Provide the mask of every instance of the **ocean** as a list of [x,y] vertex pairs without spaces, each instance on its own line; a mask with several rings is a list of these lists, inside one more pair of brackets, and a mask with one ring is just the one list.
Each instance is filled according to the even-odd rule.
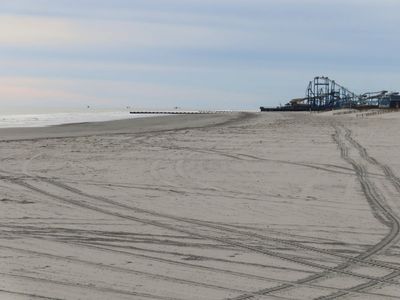
[[75,123],[109,121],[115,120],[148,117],[153,117],[158,115],[132,115],[129,113],[129,109],[95,109],[91,108],[83,109],[28,109],[8,109],[0,111],[0,128],[25,127],[41,127],[55,125]]

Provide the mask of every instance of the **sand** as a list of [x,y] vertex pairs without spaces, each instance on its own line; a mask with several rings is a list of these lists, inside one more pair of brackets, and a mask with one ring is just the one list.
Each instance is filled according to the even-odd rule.
[[342,115],[297,113],[234,113],[230,114],[177,116],[35,128],[0,129],[0,299],[309,299],[400,299],[400,166],[398,129],[400,125],[400,112],[361,118],[351,114]]

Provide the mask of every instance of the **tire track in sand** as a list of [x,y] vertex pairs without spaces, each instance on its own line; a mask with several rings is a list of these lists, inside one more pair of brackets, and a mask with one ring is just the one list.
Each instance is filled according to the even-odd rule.
[[[7,249],[13,251],[37,256],[46,257],[52,259],[82,264],[103,269],[108,269],[119,272],[128,273],[149,275],[148,273],[120,267],[106,265],[101,263],[97,263],[80,259],[78,259],[41,252],[6,246],[0,246],[0,248]],[[199,270],[212,271],[219,273],[224,273],[241,277],[278,283],[287,283],[290,281],[249,274],[212,267],[207,267],[199,265],[183,263],[175,261],[169,263],[180,265],[188,265]],[[331,291],[346,291],[343,289],[322,285],[306,284],[297,286],[303,286]],[[195,284],[201,286],[208,288],[214,288],[234,292],[244,292],[243,290],[234,288],[233,289],[229,288],[212,285],[197,283]],[[396,297],[384,295],[379,293],[359,292],[354,291],[349,293],[356,295],[367,295],[385,297],[389,299],[396,299]],[[107,248],[106,248],[78,243],[71,243],[74,245],[80,246],[84,248],[90,248],[102,251],[109,252]],[[138,255],[127,252],[114,250],[113,252],[126,254],[127,255],[138,256]],[[182,283],[181,280],[168,276],[167,281],[174,281]],[[151,260],[165,262],[165,259],[151,257]],[[151,277],[157,278],[162,276],[150,274]],[[139,255],[139,257],[150,258],[144,255]],[[285,299],[283,296],[276,299]],[[68,242],[61,242],[67,244],[71,244]],[[48,298],[43,296],[43,298],[50,299],[54,298]],[[11,274],[17,276],[19,275]]]
[[[38,283],[42,283],[49,284],[47,283],[58,285],[69,287],[79,288],[87,290],[94,290],[98,291],[102,293],[112,294],[116,294],[133,297],[132,296],[148,299],[167,300],[185,300],[183,299],[174,298],[170,297],[153,295],[146,293],[142,293],[130,291],[124,291],[110,288],[96,287],[92,285],[88,285],[77,283],[73,283],[60,281],[49,279],[38,278],[30,276],[24,275],[19,275],[0,272],[0,277],[4,277],[27,280]],[[49,297],[47,299],[54,299],[56,298]],[[19,292],[13,292],[16,294]],[[46,298],[42,296],[42,298]]]
[[[164,279],[168,281],[174,281],[182,283],[210,288],[229,290],[233,292],[241,292],[237,289],[233,289],[205,284],[184,280],[177,279],[168,277],[140,272],[132,270],[127,270],[127,269],[98,264],[97,266],[102,268],[116,270],[125,272],[138,274],[139,273],[142,275],[149,275],[155,278]],[[84,264],[95,265],[95,263],[70,258],[60,257],[48,254],[27,250],[15,248],[5,247],[0,248],[6,248],[13,249],[17,251],[22,251],[28,253],[33,254],[50,257],[55,259],[59,259],[78,262]],[[315,287],[327,290],[333,290],[340,291],[342,289],[323,286],[314,285],[306,284],[302,286]],[[354,291],[349,293],[353,294],[374,295],[379,296],[386,296],[376,293],[362,293]],[[274,295],[264,295],[275,299],[286,299],[286,298]],[[246,295],[259,296],[264,296],[259,294],[254,293],[246,292]],[[122,291],[119,291],[111,289],[109,292],[115,292],[123,294],[126,292]],[[297,283],[293,286],[301,286],[303,283]],[[283,282],[285,281],[274,280],[270,280],[277,282]],[[9,274],[7,275],[13,276],[17,276],[19,275]],[[56,282],[59,284],[65,284],[60,282]],[[99,290],[103,290],[105,288],[99,288]],[[388,296],[386,298],[392,298],[394,297]],[[28,277],[24,277],[22,278],[29,279]],[[388,283],[396,283],[394,282],[387,282]],[[294,284],[290,283],[291,287]],[[149,294],[148,297],[152,297]],[[267,281],[269,279],[265,278]],[[69,284],[72,286],[74,284]]]
[[[342,125],[342,126],[345,131],[345,137],[348,142],[356,149],[357,149],[359,154],[363,159],[371,164],[376,166],[382,170],[385,175],[386,179],[388,179],[400,194],[400,179],[396,177],[390,167],[381,163],[374,158],[369,155],[366,149],[353,138],[351,130],[347,128]],[[393,245],[397,242],[399,238],[400,222],[400,218],[389,206],[383,202],[381,207],[384,212],[385,216],[389,222],[382,222],[390,228],[390,232],[387,236],[386,244],[379,250],[377,252],[381,251]],[[369,282],[352,287],[345,291],[338,292],[328,296],[317,298],[323,300],[327,300],[334,299],[346,296],[349,293],[355,291],[361,291],[365,289],[370,288],[378,284],[370,281]],[[400,271],[394,271],[382,277],[382,279],[387,280],[391,280],[399,276],[400,276]]]
[[[338,146],[340,151],[341,157],[352,166],[355,171],[363,192],[367,200],[371,207],[373,213],[376,218],[390,229],[389,233],[379,242],[365,252],[355,257],[355,259],[349,260],[332,269],[336,271],[344,271],[351,266],[360,262],[364,262],[373,255],[378,253],[395,244],[400,235],[400,219],[392,209],[385,202],[385,201],[369,178],[364,165],[360,164],[349,156],[349,149],[346,145],[345,141],[358,150],[360,157],[364,160],[370,163],[381,167],[386,175],[393,174],[389,167],[385,166],[385,168],[375,159],[369,156],[364,148],[351,137],[351,131],[346,128],[344,138],[342,131],[337,124],[333,124],[335,131],[333,138],[335,142]],[[327,300],[342,297],[353,291],[360,291],[364,289],[378,284],[377,280],[373,280],[334,294],[317,298]],[[285,290],[294,287],[288,283],[277,287],[266,289],[254,292],[254,294],[266,295],[271,293]],[[315,280],[323,278],[331,273],[331,269],[323,272],[294,282],[299,283],[309,283]],[[390,280],[400,275],[400,273],[397,269],[391,273],[379,278],[383,281]],[[230,300],[242,300],[255,298],[251,294],[232,298]],[[390,176],[386,178],[395,185],[400,181],[396,177]],[[400,191],[400,184],[398,188]]]
[[352,257],[327,250],[298,243],[282,239],[266,236],[245,230],[241,230],[226,226],[200,220],[181,217],[153,211],[119,203],[119,202],[102,197],[88,194],[78,189],[50,179],[45,178],[41,178],[41,180],[81,196],[104,202],[109,204],[136,212],[173,220],[218,230],[223,232],[227,232],[237,234],[244,236],[250,236],[263,241],[271,241],[296,248],[333,256],[340,258],[346,261],[350,261],[356,263],[378,267],[389,270],[400,271],[400,267],[392,266],[386,263],[375,260],[367,260],[356,257]]
[[[201,233],[194,232],[186,229],[161,222],[148,219],[139,218],[134,216],[111,211],[100,207],[77,200],[75,200],[56,195],[27,183],[20,180],[15,181],[15,178],[12,182],[38,193],[78,207],[90,210],[120,218],[126,219],[170,230],[187,234],[193,236],[200,237],[205,239],[212,240],[261,254],[277,258],[286,261],[293,262],[297,264],[341,274],[344,274],[368,280],[396,285],[400,284],[395,281],[386,281],[379,278],[354,273],[349,271],[341,270],[305,260],[299,258],[262,248],[234,241],[230,239],[217,236],[213,236]],[[93,196],[96,199],[126,209],[142,213],[151,214],[146,210],[135,208],[121,204],[112,200],[101,197]],[[189,221],[183,218],[174,217],[174,219],[189,223]],[[193,224],[203,225],[208,228],[207,224],[190,222]],[[154,213],[156,216],[165,217],[164,214]],[[78,192],[75,188],[67,187],[69,189],[75,190],[75,193]],[[295,283],[301,284],[303,282],[300,281]]]
[[[321,249],[303,245],[283,240],[265,237],[265,236],[256,234],[246,231],[245,232],[217,225],[202,221],[178,217],[159,213],[134,207],[128,206],[106,198],[90,195],[77,189],[56,181],[47,178],[39,177],[34,177],[34,179],[40,180],[81,196],[94,199],[100,201],[137,212],[149,214],[154,216],[166,218],[211,228],[243,235],[246,236],[252,236],[259,239],[265,240],[272,239],[273,241],[283,243],[294,247],[333,255],[327,250],[321,250]],[[331,268],[318,264],[316,264],[294,258],[294,257],[266,250],[263,254],[271,255],[286,260],[321,269],[335,271]],[[377,280],[374,277],[358,275],[351,272],[345,272],[345,274],[371,280]],[[370,264],[384,268],[389,268],[389,266],[383,263],[375,262],[367,262],[364,264]],[[220,238],[218,241],[237,246],[243,246],[243,244],[232,243],[230,240]],[[357,261],[357,259],[351,258],[344,255],[338,255],[334,255],[344,259]],[[260,252],[259,248],[248,246],[244,249]],[[206,235],[204,238],[217,240],[214,238]],[[25,184],[24,186],[32,189],[33,186]],[[43,192],[41,189],[34,188],[38,192]],[[176,230],[176,228],[169,226],[168,229]],[[143,219],[140,220],[136,218],[135,220],[143,223]],[[385,282],[392,284],[399,284],[395,282]],[[193,236],[193,232],[185,232]],[[47,193],[48,197],[53,195]],[[147,219],[146,221],[147,225],[149,223]],[[161,225],[165,228],[165,224]],[[161,224],[157,224],[158,227]]]
[[387,218],[384,218],[383,216],[383,219],[387,224],[388,222]]

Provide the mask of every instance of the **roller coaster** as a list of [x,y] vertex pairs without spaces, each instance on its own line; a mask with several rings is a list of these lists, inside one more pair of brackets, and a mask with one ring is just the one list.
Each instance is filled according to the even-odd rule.
[[261,111],[294,111],[317,110],[324,110],[344,108],[367,108],[389,106],[392,100],[399,101],[399,93],[388,93],[388,91],[370,92],[359,95],[351,91],[345,87],[328,78],[329,77],[319,76],[310,81],[306,90],[305,97],[292,99],[291,101],[284,106],[273,108],[267,108],[261,107]]

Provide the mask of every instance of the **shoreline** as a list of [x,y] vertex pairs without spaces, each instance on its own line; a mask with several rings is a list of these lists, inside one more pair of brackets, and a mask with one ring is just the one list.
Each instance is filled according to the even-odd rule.
[[232,113],[228,114],[209,114],[158,116],[138,118],[96,122],[90,122],[70,123],[40,127],[24,127],[0,128],[0,142],[56,138],[79,137],[96,135],[119,134],[132,134],[156,131],[182,130],[187,128],[190,129],[218,125],[237,120],[256,114],[257,113]]

